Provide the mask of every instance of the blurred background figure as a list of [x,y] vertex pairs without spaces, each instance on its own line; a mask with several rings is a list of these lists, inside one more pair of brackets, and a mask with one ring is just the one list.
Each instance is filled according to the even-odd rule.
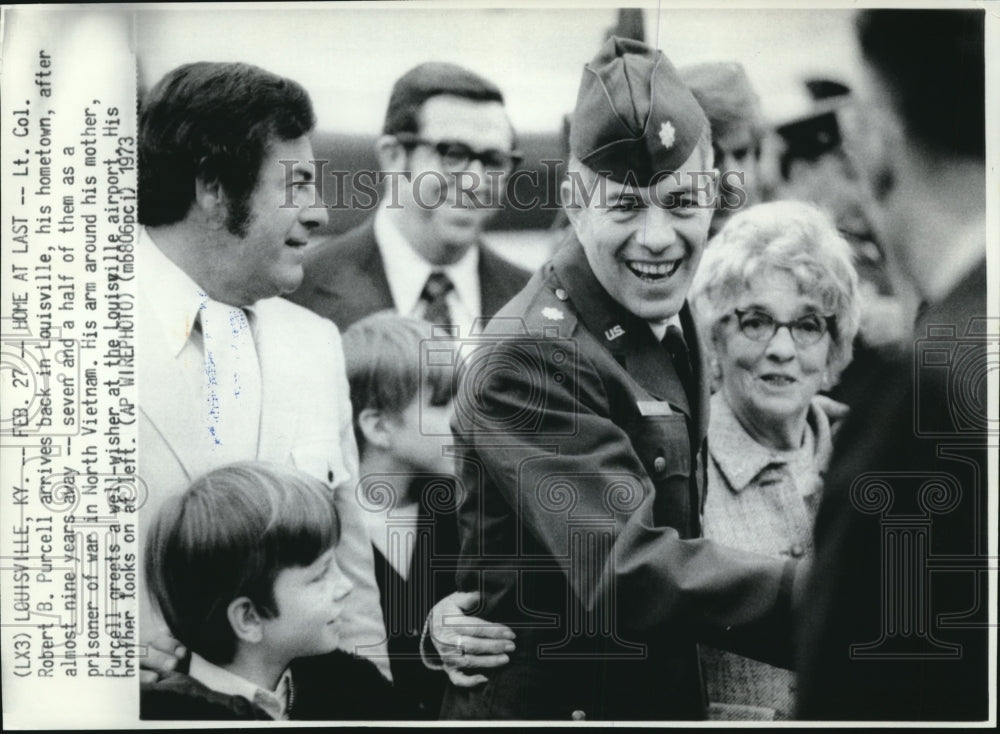
[[390,177],[382,185],[384,195],[373,215],[347,233],[320,245],[306,256],[304,281],[290,299],[345,328],[366,315],[388,308],[438,325],[456,325],[464,337],[479,317],[490,317],[525,285],[529,275],[482,243],[483,228],[501,209],[503,184],[520,160],[516,136],[505,107],[503,93],[493,82],[459,65],[428,61],[409,70],[394,83],[380,137],[374,142],[381,172]]
[[870,370],[871,348],[900,341],[908,329],[907,319],[913,308],[900,300],[888,276],[884,254],[872,227],[865,202],[866,188],[844,144],[844,128],[854,110],[855,101],[850,88],[840,80],[820,77],[806,77],[773,100],[769,154],[768,198],[811,202],[827,213],[850,245],[860,280],[862,312],[855,359],[842,381],[830,394],[837,399],[851,402],[856,399],[855,390],[856,376]]
[[[693,283],[691,297],[713,380],[720,388],[712,397],[708,432],[709,460],[704,518],[705,536],[730,546],[777,557],[802,558],[810,553],[813,520],[832,448],[830,421],[814,400],[818,392],[831,386],[850,360],[859,317],[858,284],[849,246],[824,213],[811,205],[795,202],[770,202],[737,213],[708,247]],[[790,719],[794,708],[794,673],[715,648],[701,647],[712,720]]]
[[710,236],[714,236],[731,216],[744,207],[759,203],[761,194],[759,166],[764,129],[759,100],[742,65],[735,62],[710,62],[684,67],[679,70],[682,79],[692,92],[708,118],[711,128],[715,167],[720,171],[720,188],[717,200],[717,208],[711,224]]
[[803,602],[800,627],[798,715],[810,719],[983,721],[990,715],[988,608],[990,603],[987,515],[988,442],[996,443],[997,423],[988,416],[988,384],[997,371],[996,320],[987,318],[984,11],[866,11],[858,15],[857,34],[867,71],[857,145],[873,223],[885,250],[890,272],[902,287],[912,289],[925,305],[902,350],[885,351],[864,380],[867,399],[856,404],[839,433],[816,523],[813,574]]

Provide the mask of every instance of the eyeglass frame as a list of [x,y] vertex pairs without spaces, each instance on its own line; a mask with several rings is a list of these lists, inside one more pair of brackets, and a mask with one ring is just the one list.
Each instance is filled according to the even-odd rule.
[[[836,329],[837,319],[835,314],[824,314],[816,312],[803,315],[791,321],[780,322],[772,315],[760,309],[733,309],[739,331],[748,339],[757,343],[769,343],[776,335],[779,330],[783,327],[787,328],[791,339],[799,346],[811,346],[820,342],[825,334],[829,333],[832,339],[836,337]],[[768,336],[758,339],[745,332],[742,321],[744,317],[751,314],[758,314],[769,319],[773,330]],[[796,332],[792,329],[805,319],[816,317],[823,326],[822,330],[814,341],[804,341],[796,337]]]
[[[473,161],[479,161],[485,171],[499,171],[506,174],[510,173],[523,161],[523,154],[517,148],[508,153],[495,149],[477,150],[463,142],[454,140],[446,140],[434,141],[423,138],[415,133],[402,132],[394,135],[398,142],[406,148],[411,148],[421,145],[431,148],[449,172],[467,171]],[[448,153],[446,148],[452,146],[458,146],[468,151],[465,156],[463,165],[445,166],[444,160]],[[490,155],[501,156],[509,162],[501,168],[493,167],[484,157]]]

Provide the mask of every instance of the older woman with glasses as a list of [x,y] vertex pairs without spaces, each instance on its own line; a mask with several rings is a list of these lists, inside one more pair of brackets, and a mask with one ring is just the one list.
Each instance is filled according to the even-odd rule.
[[[795,202],[775,202],[752,207],[732,218],[708,246],[692,286],[691,299],[707,348],[710,370],[717,390],[712,399],[708,438],[710,456],[704,526],[706,536],[735,547],[776,556],[802,557],[810,551],[812,522],[831,448],[830,422],[815,400],[818,393],[831,387],[852,357],[852,342],[859,325],[858,282],[849,246],[825,215],[811,205]],[[729,653],[706,649],[703,656],[712,719],[789,718],[794,704],[794,674]]]

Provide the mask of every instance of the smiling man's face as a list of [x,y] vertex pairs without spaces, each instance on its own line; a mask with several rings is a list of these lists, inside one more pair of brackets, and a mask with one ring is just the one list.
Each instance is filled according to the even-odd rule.
[[219,269],[224,270],[223,285],[216,299],[235,305],[249,305],[260,299],[281,295],[296,290],[303,278],[303,252],[311,233],[328,221],[326,209],[317,204],[313,172],[313,149],[307,136],[294,140],[273,140],[261,165],[256,187],[249,201],[249,219],[243,236],[225,232],[225,241],[219,252]]
[[674,174],[661,177],[656,185],[637,190],[605,178],[602,182],[606,189],[580,204],[579,190],[574,193],[572,184],[564,184],[564,196],[567,201],[575,198],[579,206],[567,206],[567,213],[596,278],[610,295],[630,312],[648,321],[661,322],[677,314],[682,307],[705,246],[712,214],[710,180],[704,172],[712,170],[711,152],[706,145],[698,144],[688,159]]

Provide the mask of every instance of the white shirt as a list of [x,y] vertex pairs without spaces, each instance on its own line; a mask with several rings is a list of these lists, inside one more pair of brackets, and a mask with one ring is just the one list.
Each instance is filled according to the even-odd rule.
[[166,333],[171,353],[176,357],[189,347],[195,353],[200,374],[202,359],[200,340],[192,331],[201,305],[206,296],[193,279],[167,257],[154,242],[145,228],[140,228],[138,238],[139,258],[141,258],[140,283],[155,314],[167,329]]
[[468,335],[474,322],[481,314],[481,296],[478,267],[479,263],[479,248],[471,245],[461,259],[451,265],[437,266],[424,259],[410,244],[392,221],[382,206],[376,212],[374,220],[374,234],[381,255],[394,304],[399,314],[423,318],[425,305],[419,298],[430,274],[435,271],[443,271],[455,286],[446,299],[452,321],[460,327],[460,336]]
[[676,326],[683,334],[683,330],[680,319],[679,314],[676,314],[664,321],[658,322],[649,321],[648,323],[656,338],[661,343],[669,326]]
[[189,670],[190,676],[212,690],[227,695],[240,696],[263,709],[276,720],[288,720],[288,705],[292,688],[291,671],[286,668],[274,690],[269,691],[236,674],[209,662],[196,653],[192,652]]
[[[193,327],[205,295],[195,281],[161,251],[145,228],[140,228],[137,243],[137,258],[143,264],[136,274],[146,310],[137,328],[151,330],[166,342],[176,362],[170,366],[194,388],[193,393],[198,394],[204,382],[204,359],[201,332]],[[351,623],[342,627],[341,649],[369,658],[390,681],[391,671],[386,653],[385,632],[379,601],[379,591],[374,577],[368,538],[362,526],[350,531],[358,536],[350,542],[346,539],[345,518],[342,514],[342,546],[349,545],[356,551],[356,562],[341,565],[355,585],[348,606],[354,610]],[[288,458],[297,468],[325,479],[300,461],[312,458],[308,443],[297,456]],[[258,320],[254,315],[254,309],[265,310],[262,300],[253,307],[245,307],[256,344],[262,344],[258,337]],[[141,610],[143,626],[160,617],[150,607],[148,595],[142,594]],[[349,420],[350,410],[348,405],[342,434],[351,446],[350,453],[357,455]],[[217,468],[207,451],[198,461],[198,474]],[[347,481],[352,472],[342,466],[338,481]],[[365,513],[358,509],[355,521],[359,526],[364,522]],[[336,431],[337,415],[330,415],[330,431]],[[147,390],[156,390],[155,386],[140,386],[140,397]],[[194,407],[178,405],[178,409],[192,410]],[[150,513],[151,507],[145,507],[141,512]],[[161,323],[154,327],[152,319]],[[259,454],[245,458],[257,459]],[[347,386],[344,378],[345,400]],[[322,464],[324,475],[327,466]]]

